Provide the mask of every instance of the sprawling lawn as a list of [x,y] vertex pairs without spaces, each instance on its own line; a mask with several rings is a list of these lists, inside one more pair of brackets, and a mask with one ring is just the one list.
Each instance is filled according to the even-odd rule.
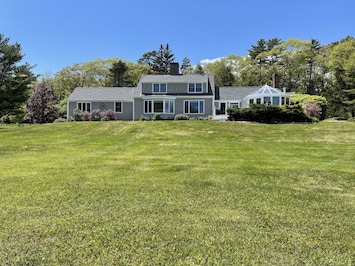
[[355,265],[355,123],[324,122],[310,125],[270,125],[207,121],[158,121],[154,122],[87,122],[24,126],[0,126],[0,265],[271,265]]

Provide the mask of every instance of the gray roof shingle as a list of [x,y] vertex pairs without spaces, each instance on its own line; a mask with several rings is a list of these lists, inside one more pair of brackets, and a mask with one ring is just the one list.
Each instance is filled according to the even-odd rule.
[[244,87],[222,87],[216,88],[215,100],[241,100],[251,93],[260,88],[261,87],[255,86],[246,86]]
[[201,82],[206,82],[210,79],[211,81],[211,76],[209,75],[199,75],[196,74],[192,75],[146,75],[141,78],[140,83],[180,83],[193,82],[197,83]]
[[116,87],[94,88],[87,88],[77,87],[73,92],[67,99],[69,101],[119,101],[133,101],[134,97],[140,97],[140,92],[137,87]]

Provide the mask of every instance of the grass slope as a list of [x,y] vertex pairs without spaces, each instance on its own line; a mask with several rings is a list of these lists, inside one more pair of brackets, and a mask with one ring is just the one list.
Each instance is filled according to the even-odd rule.
[[355,265],[355,163],[355,123],[321,123],[313,125],[275,125],[224,123],[209,121],[160,121],[156,122],[89,122],[26,126],[0,126],[0,199],[0,265],[220,265],[253,264],[274,265]]

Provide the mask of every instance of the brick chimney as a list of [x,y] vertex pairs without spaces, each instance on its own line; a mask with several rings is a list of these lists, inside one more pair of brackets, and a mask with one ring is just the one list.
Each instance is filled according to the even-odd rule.
[[179,67],[179,63],[177,62],[173,62],[171,63],[170,64],[170,74],[173,75],[178,75],[180,74]]
[[277,75],[276,73],[272,75],[272,87],[277,88],[279,88],[279,78],[278,73]]

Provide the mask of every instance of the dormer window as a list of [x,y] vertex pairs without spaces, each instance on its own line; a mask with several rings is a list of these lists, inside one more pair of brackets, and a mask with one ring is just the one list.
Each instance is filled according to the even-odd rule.
[[165,83],[154,83],[153,86],[153,93],[166,93],[167,91],[167,84]]
[[191,93],[202,93],[202,83],[189,83],[188,86],[188,92]]

